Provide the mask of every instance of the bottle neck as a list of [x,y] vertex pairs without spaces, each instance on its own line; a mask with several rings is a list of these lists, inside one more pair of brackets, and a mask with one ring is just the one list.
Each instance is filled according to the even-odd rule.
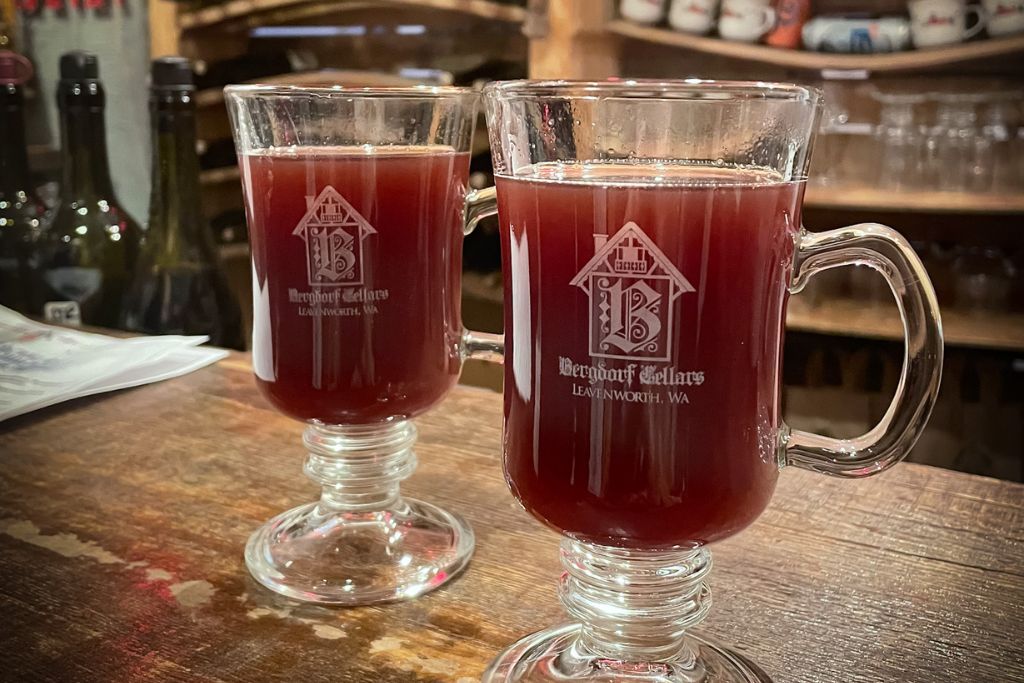
[[61,193],[66,201],[113,200],[113,190],[110,175],[105,132],[104,109],[102,102],[62,102],[62,121],[61,126],[63,171]]
[[24,123],[23,96],[20,87],[13,84],[0,84],[0,196],[19,193],[32,194]]
[[207,228],[200,199],[199,166],[196,150],[196,130],[195,109],[191,90],[154,90],[151,99],[151,109],[153,133],[152,190],[147,241],[152,248],[168,255],[180,255],[190,249],[212,250],[212,238]]

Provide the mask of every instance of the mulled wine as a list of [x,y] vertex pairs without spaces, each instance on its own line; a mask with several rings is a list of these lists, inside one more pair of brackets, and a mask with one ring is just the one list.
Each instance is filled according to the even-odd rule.
[[358,425],[418,415],[438,402],[456,381],[460,367],[460,290],[463,204],[470,156],[436,146],[410,147],[319,147],[258,150],[241,156],[254,267],[253,365],[261,391],[279,410],[295,418],[333,424]]
[[603,545],[645,548],[695,546],[731,536],[755,520],[771,499],[778,473],[780,372],[784,311],[803,186],[762,170],[648,161],[641,163],[544,163],[497,180],[506,296],[505,468],[514,493],[534,515],[573,538]]

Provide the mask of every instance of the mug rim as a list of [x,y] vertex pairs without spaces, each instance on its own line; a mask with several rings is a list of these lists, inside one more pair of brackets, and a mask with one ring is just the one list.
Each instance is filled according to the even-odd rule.
[[365,98],[425,100],[436,100],[479,96],[479,91],[469,87],[424,85],[367,87],[360,86],[324,85],[256,84],[230,84],[222,88],[225,96],[242,98],[259,97],[269,97],[294,98],[305,97],[330,99],[335,98]]
[[790,83],[763,81],[693,79],[628,79],[603,81],[581,80],[536,80],[526,79],[494,81],[483,87],[483,94],[488,97],[521,98],[544,96],[560,96],[577,99],[594,99],[604,96],[615,96],[640,100],[664,99],[672,101],[696,101],[735,100],[804,102],[817,106],[823,99],[823,93],[817,88]]

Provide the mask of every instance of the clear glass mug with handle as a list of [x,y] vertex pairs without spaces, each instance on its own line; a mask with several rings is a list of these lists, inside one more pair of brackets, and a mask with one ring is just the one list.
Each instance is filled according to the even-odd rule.
[[276,86],[228,86],[226,94],[240,165],[252,250],[254,314],[253,367],[259,389],[276,409],[306,424],[302,442],[308,452],[304,471],[323,490],[318,500],[281,513],[253,533],[244,551],[248,570],[264,586],[297,600],[344,605],[357,605],[415,597],[446,582],[466,567],[474,546],[473,530],[460,517],[434,505],[400,496],[400,484],[414,470],[416,429],[411,419],[436,405],[456,383],[463,356],[489,344],[463,335],[460,313],[462,235],[471,142],[476,123],[479,94],[471,89],[434,87],[359,89]]
[[[591,83],[521,81],[491,84],[483,91],[494,161],[504,269],[505,342],[504,471],[514,494],[535,517],[563,535],[561,601],[574,622],[527,636],[502,653],[482,677],[485,683],[512,681],[765,681],[768,675],[727,648],[693,632],[709,611],[710,544],[735,534],[755,520],[769,503],[781,468],[793,466],[841,477],[864,477],[901,461],[919,437],[936,399],[941,372],[943,336],[934,292],[918,257],[903,238],[886,226],[865,223],[820,234],[801,227],[801,202],[821,98],[817,90],[791,85],[686,81]],[[905,362],[896,395],[878,426],[856,439],[835,439],[788,428],[780,414],[782,346],[787,299],[819,272],[848,264],[873,267],[887,279],[902,315],[906,344]],[[470,197],[474,216],[491,211],[486,191]]]

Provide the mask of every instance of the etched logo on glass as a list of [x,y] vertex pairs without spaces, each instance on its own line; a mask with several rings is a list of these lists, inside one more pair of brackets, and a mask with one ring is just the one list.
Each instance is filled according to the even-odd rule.
[[582,289],[590,299],[589,316],[589,352],[592,357],[666,361],[671,359],[674,321],[673,304],[678,296],[696,290],[636,223],[628,222],[611,239],[606,235],[594,234],[595,254],[570,283]]
[[329,286],[350,286],[363,284],[363,239],[377,231],[331,186],[326,186],[318,197],[307,196],[307,211],[294,230],[293,235],[301,237],[306,244],[308,281],[310,285]]

